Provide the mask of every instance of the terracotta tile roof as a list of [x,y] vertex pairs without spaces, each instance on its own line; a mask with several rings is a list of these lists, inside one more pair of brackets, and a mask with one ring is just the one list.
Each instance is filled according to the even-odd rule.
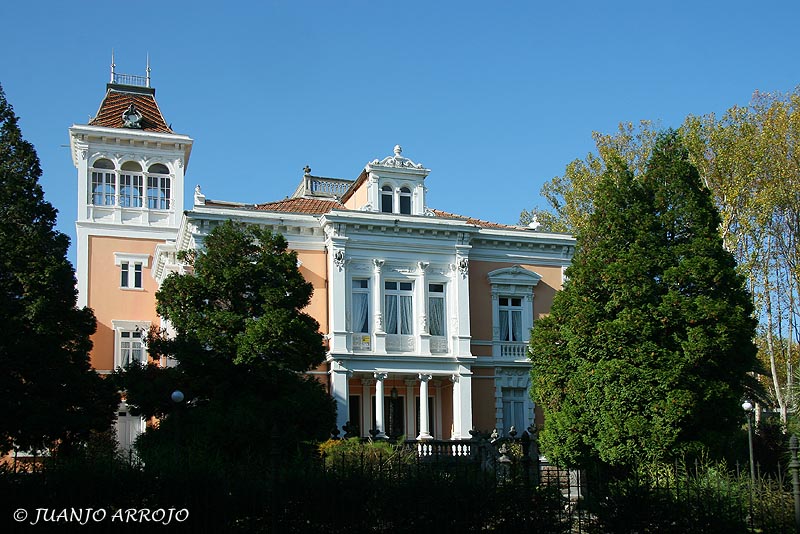
[[468,223],[485,228],[508,229],[527,229],[526,227],[496,223],[461,215],[451,213],[440,210],[432,209],[432,210],[436,217],[452,218],[464,220]]
[[260,211],[268,211],[294,213],[315,214],[324,214],[329,212],[333,209],[347,209],[339,202],[334,200],[324,199],[311,199],[297,197],[299,198],[289,198],[278,201],[265,203],[256,205],[254,209]]
[[155,99],[154,90],[135,88],[129,91],[110,85],[95,117],[90,121],[88,125],[116,128],[124,128],[122,115],[132,103],[142,115],[142,126],[141,130],[153,132],[170,133],[175,133],[166,123]]

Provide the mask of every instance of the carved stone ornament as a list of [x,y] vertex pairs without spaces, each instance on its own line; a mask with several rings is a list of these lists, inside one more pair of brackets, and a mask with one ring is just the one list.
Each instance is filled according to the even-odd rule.
[[79,150],[79,154],[81,159],[84,160],[86,160],[88,156],[88,150],[84,148],[84,149]]
[[141,120],[142,122],[142,114],[136,107],[133,103],[122,113],[123,126],[126,128],[137,129],[141,129],[142,127]]
[[419,262],[418,263],[419,270],[422,274],[423,273],[426,271],[430,264],[429,262],[425,262],[421,261]]
[[401,156],[402,148],[399,144],[394,147],[394,155],[386,157],[382,160],[375,159],[370,164],[372,165],[388,167],[401,168],[424,169],[423,164],[417,164],[407,158]]
[[333,262],[339,271],[343,269],[345,258],[345,252],[342,250],[337,250],[333,256]]
[[460,273],[463,278],[467,277],[469,273],[469,260],[466,258],[462,258],[458,263],[458,268]]
[[385,260],[381,259],[374,259],[372,260],[374,268],[376,272],[380,272],[385,262]]
[[427,315],[421,315],[419,318],[419,322],[420,330],[424,333],[428,333]]

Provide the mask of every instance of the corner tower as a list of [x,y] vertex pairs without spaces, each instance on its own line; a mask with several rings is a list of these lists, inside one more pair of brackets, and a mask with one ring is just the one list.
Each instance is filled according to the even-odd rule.
[[184,175],[194,141],[188,136],[175,133],[165,120],[155,98],[155,89],[150,86],[150,69],[148,64],[146,76],[116,74],[112,58],[110,82],[96,115],[86,124],[76,124],[69,129],[72,158],[77,171],[77,269],[79,305],[94,308],[99,328],[93,338],[92,365],[101,372],[110,371],[133,360],[146,361],[142,338],[147,328],[158,320],[155,314],[155,294],[157,284],[150,275],[155,247],[176,237],[183,207]]

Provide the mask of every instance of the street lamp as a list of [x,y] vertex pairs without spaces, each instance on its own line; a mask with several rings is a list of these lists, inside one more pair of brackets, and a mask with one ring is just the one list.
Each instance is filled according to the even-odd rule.
[[753,452],[753,435],[752,431],[753,405],[750,400],[745,400],[742,404],[742,408],[746,414],[748,426],[748,434],[749,454],[750,470],[751,482],[755,481],[754,457]]
[[754,406],[750,400],[745,400],[741,405],[746,414],[747,419],[748,431],[749,456],[750,468],[750,490],[749,494],[750,504],[750,521],[752,527],[753,515],[753,486],[755,479],[753,448],[752,419]]
[[179,390],[174,390],[171,395],[171,399],[174,403],[179,404],[183,401],[185,397],[183,392]]

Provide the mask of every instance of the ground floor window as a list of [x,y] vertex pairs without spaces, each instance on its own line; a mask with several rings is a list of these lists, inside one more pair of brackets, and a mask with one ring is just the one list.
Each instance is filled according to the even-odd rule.
[[502,392],[503,396],[503,428],[506,435],[510,430],[513,425],[520,435],[527,427],[527,422],[525,418],[525,400],[526,390],[523,388],[503,388]]

